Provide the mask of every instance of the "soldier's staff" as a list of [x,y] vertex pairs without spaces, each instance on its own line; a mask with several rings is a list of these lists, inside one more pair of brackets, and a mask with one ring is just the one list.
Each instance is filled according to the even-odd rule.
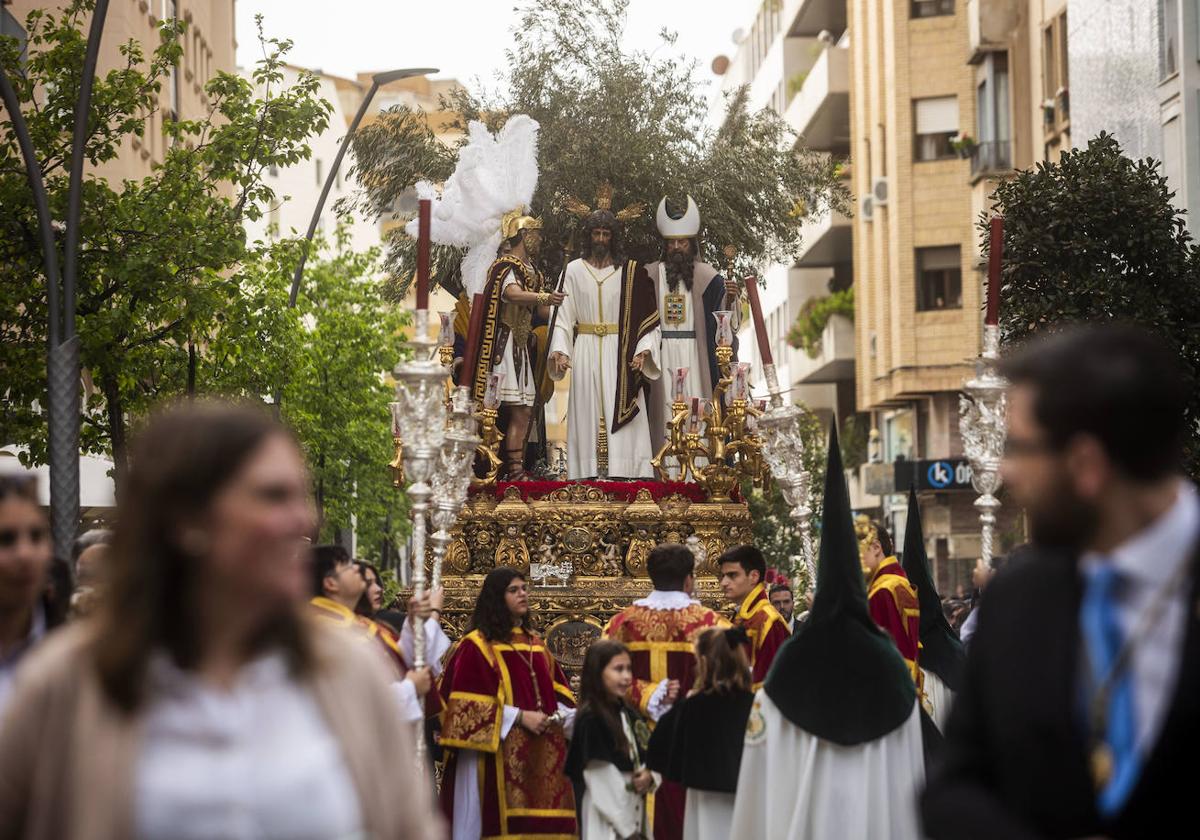
[[[535,369],[535,380],[536,392],[534,416],[539,425],[540,443],[542,458],[549,465],[549,457],[547,435],[547,426],[544,412],[545,400],[542,395],[543,391],[541,384],[548,371],[549,356],[553,342],[555,328],[561,304],[552,306],[548,324],[545,345]],[[569,256],[573,251],[570,237],[562,249],[562,265],[554,291],[561,293],[565,285],[565,276],[566,268],[570,260]]]

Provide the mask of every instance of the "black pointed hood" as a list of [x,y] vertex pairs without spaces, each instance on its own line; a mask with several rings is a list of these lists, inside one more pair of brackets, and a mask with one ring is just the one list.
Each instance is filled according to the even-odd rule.
[[965,650],[945,617],[940,598],[935,586],[927,555],[920,512],[915,489],[910,488],[903,554],[903,567],[910,582],[916,589],[920,608],[920,641],[922,646],[919,656],[919,664],[923,669],[936,675],[952,691],[958,691],[965,659]]
[[849,747],[878,739],[904,723],[912,713],[917,693],[907,666],[890,639],[870,617],[836,428],[831,432],[824,496],[824,507],[814,603],[808,618],[779,652],[763,689],[788,720],[810,734]]

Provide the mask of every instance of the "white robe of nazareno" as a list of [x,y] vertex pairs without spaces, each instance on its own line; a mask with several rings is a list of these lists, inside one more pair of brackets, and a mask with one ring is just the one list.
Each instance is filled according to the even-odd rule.
[[[620,310],[623,264],[598,269],[581,259],[576,259],[567,266],[564,282],[565,300],[559,309],[551,351],[564,353],[570,360],[572,377],[569,397],[567,458],[569,479],[574,480],[600,477],[599,450],[601,422],[607,428],[608,464],[605,478],[653,478],[651,441],[644,393],[637,396],[638,414],[615,433],[611,430],[615,410],[619,339],[615,331],[605,335],[575,334],[576,324],[620,324]],[[658,379],[661,370],[660,359],[661,330],[657,326],[636,344],[635,355],[649,351],[642,372],[650,380]],[[551,366],[551,378],[561,378]]]
[[954,693],[942,680],[930,671],[922,669],[924,677],[924,689],[931,708],[931,717],[940,732],[945,732],[945,728],[953,701]]
[[919,710],[916,703],[905,722],[879,739],[853,746],[841,746],[808,733],[787,720],[762,689],[757,693],[744,745],[730,837],[779,840],[921,840],[916,801],[925,780]]
[[731,840],[735,794],[688,788],[686,794],[685,811],[683,829],[683,840]]

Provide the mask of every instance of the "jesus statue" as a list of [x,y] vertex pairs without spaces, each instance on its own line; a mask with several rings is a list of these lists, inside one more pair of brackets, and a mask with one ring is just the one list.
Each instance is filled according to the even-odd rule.
[[619,249],[619,219],[603,204],[584,219],[583,256],[567,265],[564,283],[565,301],[561,304],[552,338],[549,372],[552,379],[561,380],[568,369],[573,369],[568,411],[568,478],[652,478],[652,448],[645,392],[647,383],[660,377],[660,325],[654,286],[645,269],[633,260],[625,260]]

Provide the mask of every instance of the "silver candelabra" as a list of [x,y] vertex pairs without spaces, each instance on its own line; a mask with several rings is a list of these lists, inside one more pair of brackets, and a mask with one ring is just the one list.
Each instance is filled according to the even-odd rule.
[[762,443],[763,457],[790,510],[790,516],[795,523],[800,537],[799,563],[792,563],[793,590],[799,591],[801,566],[807,572],[809,592],[814,591],[816,578],[815,561],[810,523],[812,512],[810,501],[811,476],[804,465],[803,409],[799,406],[787,403],[779,386],[775,364],[764,365],[764,373],[770,395],[770,406],[758,419],[757,424]]
[[[410,500],[413,526],[410,557],[414,598],[420,598],[426,591],[425,563],[427,526],[426,521],[434,489],[431,485],[446,434],[446,412],[444,397],[445,372],[441,363],[430,357],[438,342],[429,335],[429,310],[418,310],[415,314],[414,335],[407,345],[412,351],[411,358],[395,367],[396,401],[392,403],[393,425],[402,441],[404,471],[409,484],[407,492]],[[414,644],[413,668],[425,667],[425,623],[410,615]],[[423,762],[424,736],[423,731],[416,740],[418,758]]]
[[476,432],[477,423],[469,386],[458,386],[453,390],[448,422],[437,464],[432,476],[433,504],[431,519],[435,531],[432,537],[433,547],[432,590],[441,588],[444,559],[452,539],[450,532],[468,495],[476,451],[481,439]]
[[1001,505],[995,494],[1001,486],[1000,465],[1006,438],[1006,390],[1009,383],[998,373],[999,349],[999,326],[990,323],[984,327],[984,349],[977,363],[975,377],[966,382],[960,400],[960,430],[966,455],[972,467],[972,483],[979,496],[974,505],[980,511],[981,531],[980,559],[983,564],[990,564],[993,555],[996,514]]

